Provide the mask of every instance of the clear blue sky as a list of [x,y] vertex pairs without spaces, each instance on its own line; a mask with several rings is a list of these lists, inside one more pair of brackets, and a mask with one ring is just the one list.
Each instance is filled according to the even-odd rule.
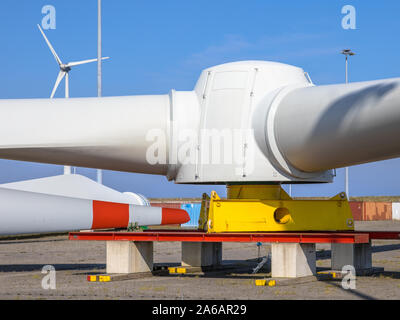
[[[309,73],[315,84],[344,83],[344,57],[339,53],[342,48],[352,48],[358,55],[351,57],[349,74],[350,82],[400,76],[400,44],[398,40],[400,29],[400,0],[374,1],[326,1],[314,0],[294,1],[290,0],[272,1],[263,0],[243,1],[230,0],[174,1],[119,1],[103,0],[103,55],[112,57],[103,63],[103,94],[107,96],[167,93],[170,89],[191,90],[203,68],[230,61],[250,59],[273,60],[300,66]],[[49,96],[58,72],[57,66],[36,26],[44,16],[41,12],[43,5],[53,5],[56,9],[56,29],[45,32],[63,61],[72,61],[97,57],[97,0],[2,0],[0,15],[0,98],[41,98]],[[224,187],[176,185],[168,182],[165,177],[104,171],[104,184],[119,190],[139,192],[151,197],[177,197],[200,196],[202,192],[214,189],[224,195]],[[350,167],[350,195],[400,195],[400,159]],[[60,166],[0,160],[0,183],[63,173]],[[70,97],[96,96],[96,63],[75,68],[70,74]],[[339,169],[337,178],[333,184],[293,187],[293,196],[332,195],[344,190],[343,169]],[[356,8],[356,30],[343,30],[341,8],[348,3]],[[94,178],[95,170],[78,168],[78,172]],[[56,96],[63,97],[62,85]]]

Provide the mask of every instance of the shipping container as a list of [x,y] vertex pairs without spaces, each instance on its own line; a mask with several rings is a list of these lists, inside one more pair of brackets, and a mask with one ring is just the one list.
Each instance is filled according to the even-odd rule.
[[364,202],[364,215],[363,220],[366,221],[387,220],[392,220],[392,203],[390,202]]
[[[355,221],[367,221],[388,220],[392,220],[392,202],[384,202],[362,201],[350,201],[349,204]],[[399,213],[399,221],[400,219],[400,212]],[[400,211],[400,205],[398,210]]]
[[181,209],[183,209],[187,211],[190,217],[190,221],[185,224],[181,225],[184,227],[198,227],[198,222],[200,214],[201,207],[201,203],[193,203],[189,204],[183,204],[181,205]]
[[359,201],[353,201],[349,202],[349,205],[353,215],[353,219],[356,221],[362,221],[363,219],[363,213],[364,209],[363,202]]
[[400,203],[398,202],[393,202],[392,205],[392,219],[395,220],[400,220]]
[[159,207],[175,209],[180,209],[181,207],[181,203],[161,203],[163,202],[154,203],[150,202],[151,206],[155,207]]

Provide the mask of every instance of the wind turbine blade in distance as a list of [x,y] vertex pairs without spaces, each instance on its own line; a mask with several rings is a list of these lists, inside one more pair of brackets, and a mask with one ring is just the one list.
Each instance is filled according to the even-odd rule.
[[66,73],[67,72],[61,71],[60,71],[58,75],[53,89],[51,94],[50,98],[53,98],[56,91],[61,81],[64,77]]
[[[76,66],[78,65],[94,62],[98,60],[99,59],[89,59],[91,60],[85,60],[76,62],[72,62],[65,65],[68,67]],[[101,60],[109,59],[109,57],[103,57]]]
[[55,51],[51,44],[44,33],[39,24],[37,25],[45,40],[52,53],[56,60],[59,65],[63,64],[62,63],[62,62]]

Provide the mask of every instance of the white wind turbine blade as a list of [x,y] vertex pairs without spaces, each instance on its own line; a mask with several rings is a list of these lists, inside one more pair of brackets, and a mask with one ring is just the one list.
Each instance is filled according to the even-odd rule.
[[52,53],[56,60],[59,65],[63,64],[62,63],[62,62],[55,51],[51,44],[47,38],[43,31],[39,25],[39,24],[37,25],[45,40]]
[[[86,60],[74,62],[71,62],[65,65],[68,67],[76,66],[78,65],[94,62],[98,60],[99,59],[89,59],[91,60]],[[101,60],[109,59],[109,57],[103,57]]]
[[61,71],[60,71],[58,75],[53,89],[51,94],[50,98],[53,98],[56,91],[61,81],[64,77],[66,73],[67,72]]

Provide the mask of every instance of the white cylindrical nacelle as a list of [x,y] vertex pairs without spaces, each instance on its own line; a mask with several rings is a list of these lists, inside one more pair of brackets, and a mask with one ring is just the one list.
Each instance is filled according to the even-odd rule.
[[133,203],[139,205],[146,206],[150,206],[150,202],[149,201],[144,195],[136,193],[130,192],[123,192],[122,194],[126,197],[128,202]]

